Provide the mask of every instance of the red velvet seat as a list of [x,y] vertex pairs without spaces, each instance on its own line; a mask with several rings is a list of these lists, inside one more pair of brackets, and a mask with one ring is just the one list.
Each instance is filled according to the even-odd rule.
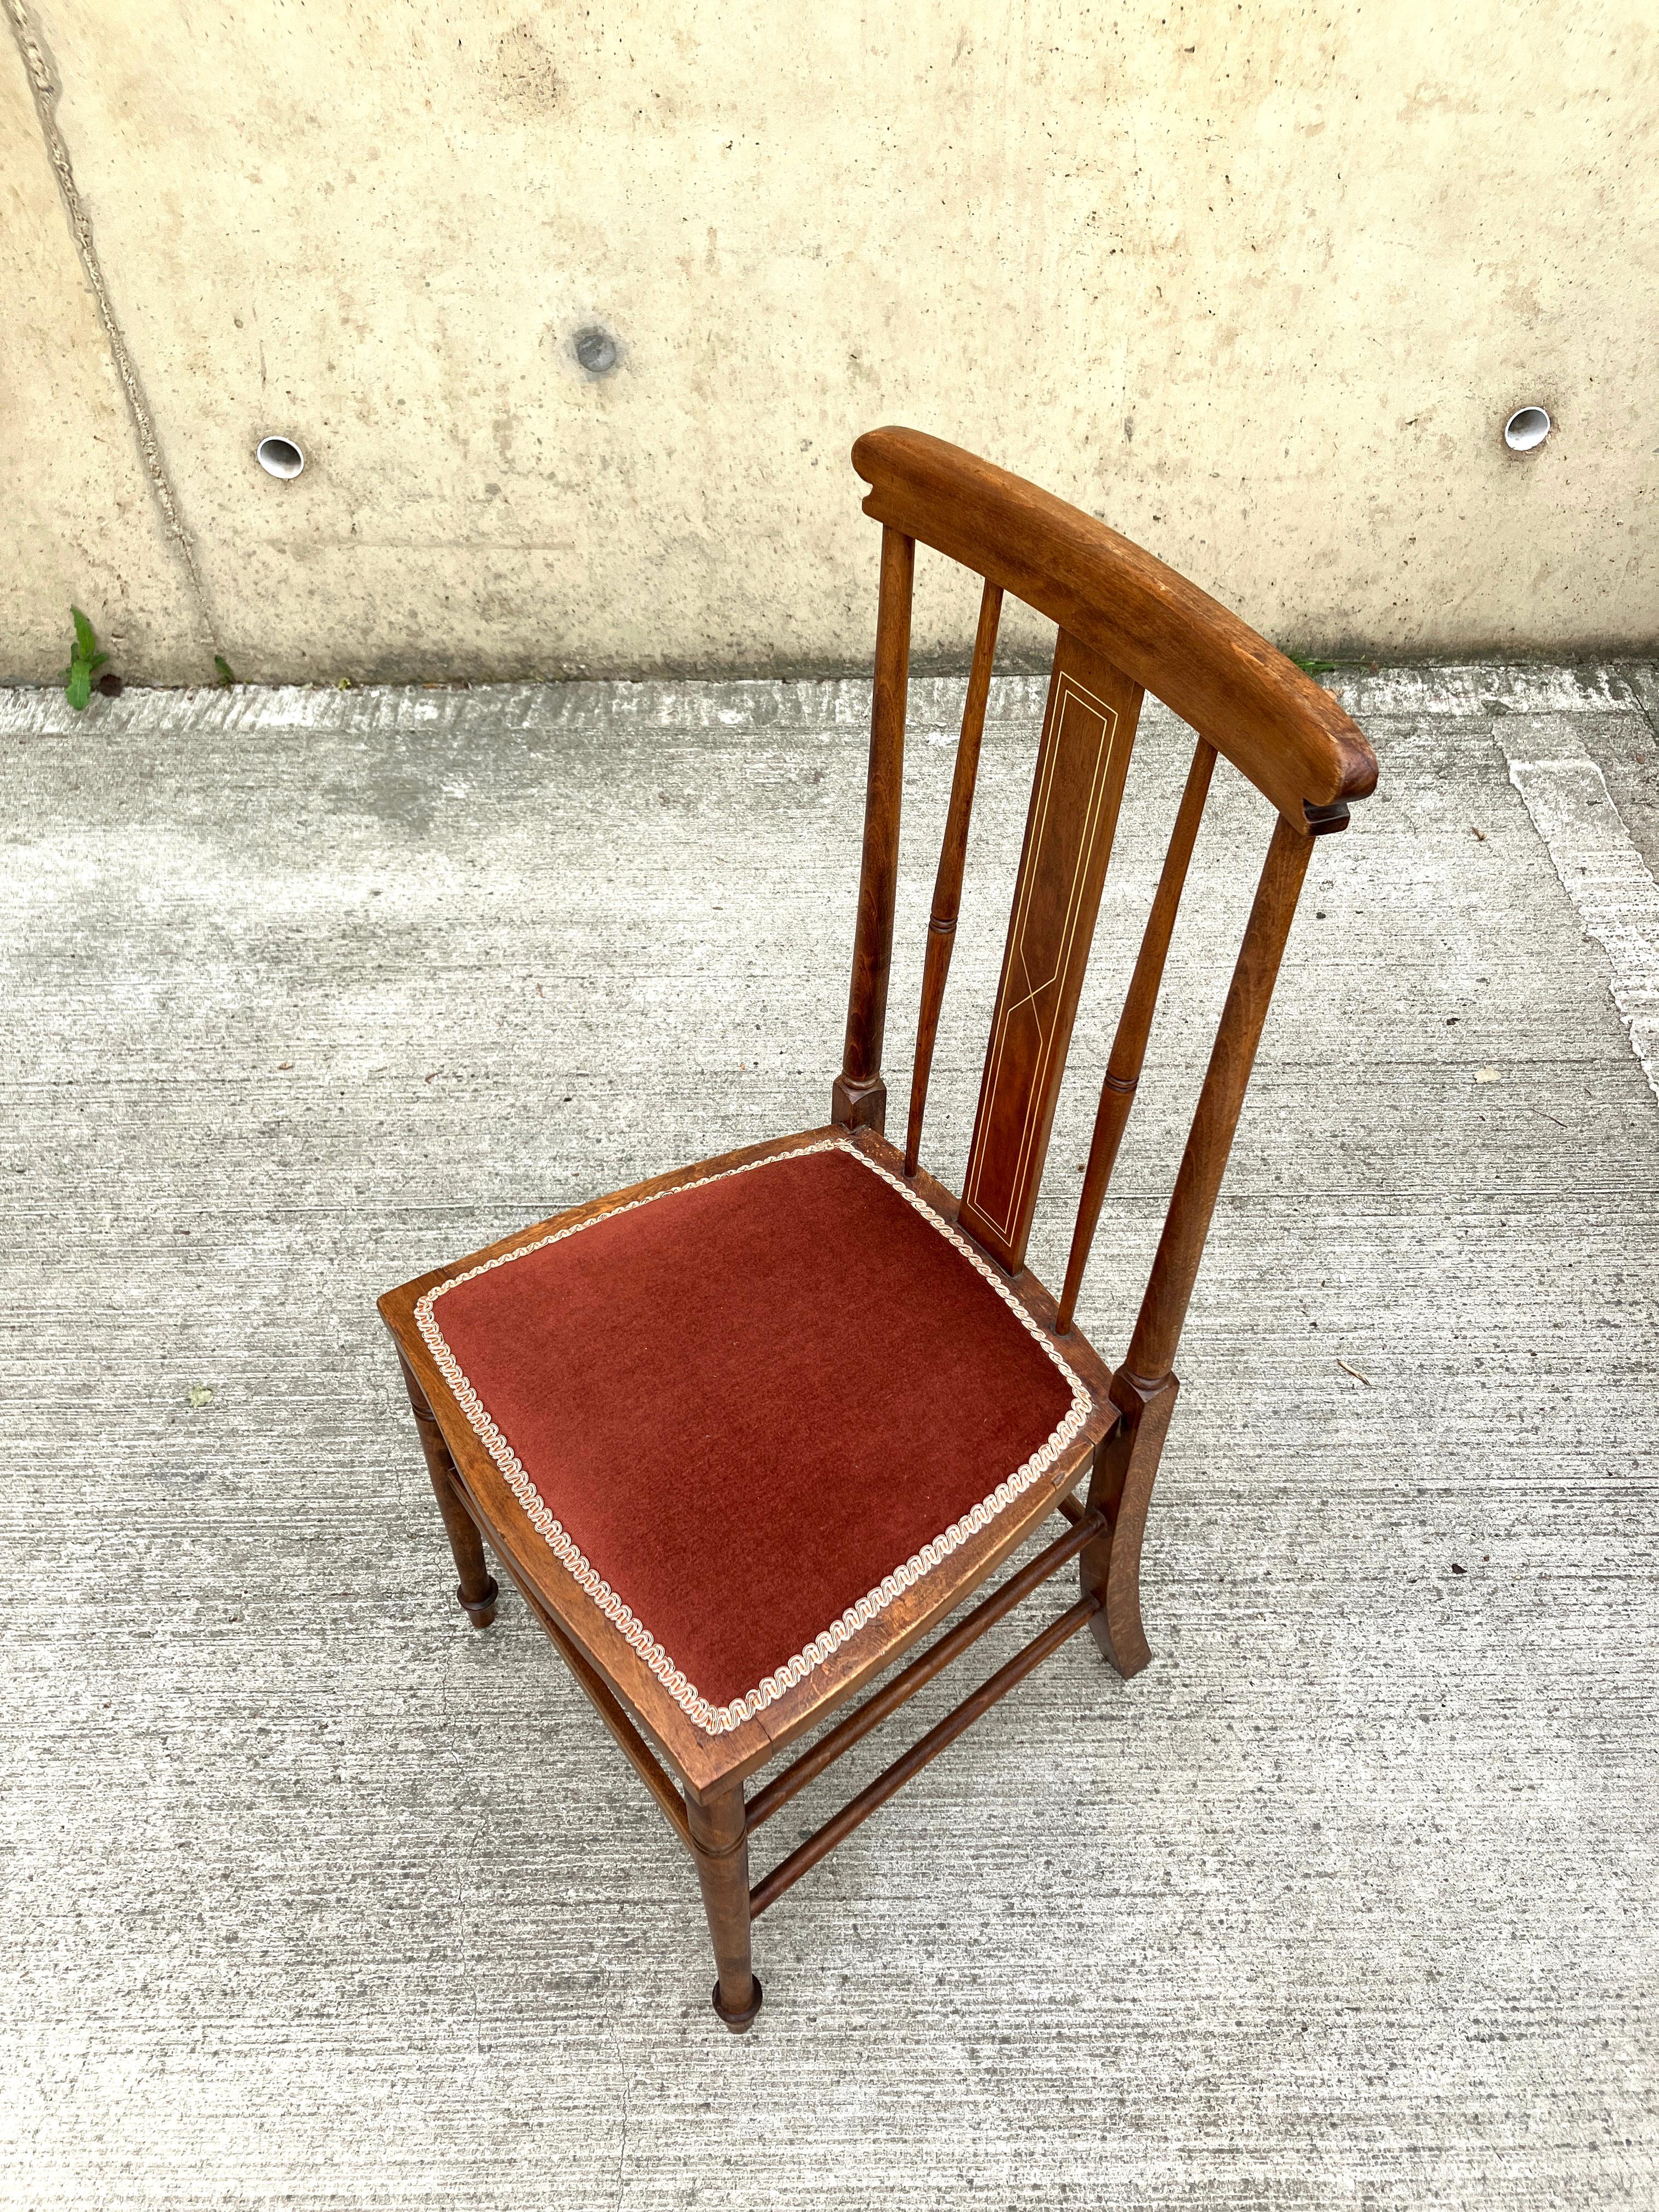
[[418,1299],[415,1322],[463,1413],[554,1556],[622,1632],[696,1726],[718,1735],[759,1713],[1047,1474],[1090,1415],[1090,1393],[980,1253],[902,1182],[849,1144],[833,1140],[761,1160],[589,1218],[453,1275]]

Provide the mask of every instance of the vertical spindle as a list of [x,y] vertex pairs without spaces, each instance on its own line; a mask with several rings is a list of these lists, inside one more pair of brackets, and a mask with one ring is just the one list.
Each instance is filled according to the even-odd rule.
[[884,526],[870,750],[861,872],[842,1071],[833,1087],[831,1118],[836,1123],[884,1130],[885,1091],[881,1063],[896,898],[915,550],[913,538]]
[[928,926],[915,1064],[908,1112],[904,1171],[908,1176],[915,1173],[939,1013],[952,954],[984,723],[1002,599],[1001,589],[987,580],[984,586],[945,830]]
[[1310,836],[1280,816],[1275,824],[1147,1286],[1124,1364],[1139,1387],[1155,1385],[1170,1375],[1256,1051],[1313,845]]
[[1057,1322],[1060,1334],[1069,1330],[1103,1200],[1141,1072],[1170,939],[1217,756],[1214,746],[1200,738],[1194,752],[1103,1083]]

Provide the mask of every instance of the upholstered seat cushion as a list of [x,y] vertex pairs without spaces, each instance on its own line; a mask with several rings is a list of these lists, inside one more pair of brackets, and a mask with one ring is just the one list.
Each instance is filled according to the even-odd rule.
[[848,1143],[823,1141],[650,1196],[562,1230],[462,1273],[421,1297],[416,1321],[459,1405],[558,1560],[636,1647],[696,1725],[718,1735],[762,1710],[1048,1472],[1088,1417],[1088,1393],[988,1262],[902,1182]]

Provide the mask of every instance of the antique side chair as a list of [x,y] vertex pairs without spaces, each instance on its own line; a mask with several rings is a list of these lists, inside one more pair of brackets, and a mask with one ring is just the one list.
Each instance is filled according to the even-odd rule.
[[[1084,1626],[1125,1677],[1147,1663],[1138,1592],[1142,1529],[1177,1389],[1175,1352],[1313,840],[1341,829],[1377,771],[1366,740],[1327,693],[1216,602],[1130,542],[1031,484],[922,433],[890,427],[861,437],[852,454],[883,539],[863,860],[844,1053],[828,1126],[757,1144],[592,1200],[408,1283],[382,1297],[471,1621],[487,1627],[497,1598],[485,1538],[694,1859],[718,1962],[714,2010],[737,2033],[759,2011],[752,1922],[937,1753]],[[1072,1324],[1082,1274],[1145,1055],[1167,949],[1218,751],[1279,811],[1149,1280],[1123,1363],[1114,1372]],[[957,915],[1000,602],[1007,591],[1054,620],[1059,633],[1004,959],[960,1199],[919,1166],[919,1143]],[[1164,699],[1198,738],[1104,1078],[1065,1282],[1057,1301],[1023,1262],[1144,690]],[[895,904],[914,553],[920,540],[981,576],[983,593],[928,935],[905,1145],[887,1142],[882,1051]],[[826,1767],[1073,1558],[1081,1595],[996,1673],[751,1887],[749,1837]],[[1055,1540],[750,1796],[750,1778],[860,1692],[981,1585],[1047,1515],[1068,1523]]]

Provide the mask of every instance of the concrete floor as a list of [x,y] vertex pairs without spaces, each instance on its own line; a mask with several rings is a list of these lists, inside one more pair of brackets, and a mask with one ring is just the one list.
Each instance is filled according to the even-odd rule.
[[[1650,1084],[1657,686],[1650,669],[1389,671],[1347,687],[1382,759],[1382,790],[1316,857],[1183,1349],[1184,1389],[1149,1534],[1145,1600],[1156,1662],[1126,1686],[1077,1641],[767,1916],[757,1934],[767,2008],[742,2042],[715,2025],[702,1912],[681,1851],[514,1597],[486,1635],[465,1624],[373,1295],[594,1191],[823,1116],[843,1018],[868,691],[857,684],[137,694],[76,719],[51,694],[0,699],[7,772],[0,936],[8,1757],[0,2201],[15,2208],[732,2208],[1629,2207],[1659,2200],[1652,1292],[1659,1108]],[[1121,1352],[1268,819],[1227,771],[1201,842],[1149,1069],[1082,1314],[1108,1357]],[[930,1126],[933,1165],[960,1175],[1042,689],[999,684]],[[1057,1130],[1034,1261],[1055,1280],[1098,1073],[1188,747],[1165,715],[1146,725]],[[918,685],[889,1067],[901,1100],[959,684]],[[958,1670],[848,1762],[861,1781],[974,1679]],[[982,1646],[984,1672],[1065,1600],[1050,1590]],[[839,1799],[844,1772],[776,1824],[785,1848]]]

